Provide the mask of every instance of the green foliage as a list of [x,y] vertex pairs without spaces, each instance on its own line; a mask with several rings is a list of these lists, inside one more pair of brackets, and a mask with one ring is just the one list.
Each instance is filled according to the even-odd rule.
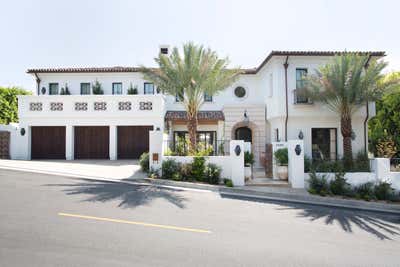
[[359,151],[356,155],[355,159],[353,160],[352,169],[349,171],[356,172],[370,172],[370,161],[367,154],[363,151]]
[[128,88],[127,93],[129,95],[136,95],[138,94],[138,90],[136,85],[134,88],[132,85],[132,83],[130,83],[130,87]]
[[70,92],[67,84],[66,83],[64,88],[63,86],[60,91],[60,95],[70,95]]
[[151,178],[155,179],[160,178],[159,170],[157,169],[151,168],[148,173],[148,176]]
[[304,169],[305,173],[306,173],[310,172],[312,164],[312,162],[310,158],[306,155],[304,155]]
[[103,95],[104,93],[103,88],[102,90],[102,86],[100,82],[96,80],[94,84],[92,86],[92,91],[94,95]]
[[276,160],[279,165],[287,165],[288,163],[288,149],[286,148],[282,148],[275,151],[274,154]]
[[222,181],[224,181],[225,186],[229,187],[233,187],[234,186],[232,180],[230,179],[226,179],[226,178]]
[[341,172],[337,172],[339,173],[335,173],[335,177],[334,179],[330,181],[329,185],[330,189],[329,191],[334,195],[348,195],[348,194],[351,190],[351,189],[350,185],[344,177],[345,173]]
[[304,161],[305,163],[305,172],[308,172],[312,171],[325,173],[326,172],[336,173],[345,172],[370,172],[370,162],[368,156],[362,151],[357,153],[355,158],[350,160],[350,164],[346,163],[345,159],[339,160],[311,160],[305,157]]
[[10,87],[8,88],[4,87],[0,87],[0,124],[8,124],[14,122],[18,122],[18,103],[17,96],[20,95],[27,95],[31,94],[31,93],[21,88],[15,87]]
[[204,181],[205,179],[205,158],[203,157],[194,157],[192,165],[192,177],[197,181]]
[[179,163],[172,159],[167,159],[169,160],[164,160],[162,163],[162,178],[166,179],[181,180],[180,170],[180,166],[181,167]]
[[248,151],[247,150],[244,154],[244,165],[247,166],[251,166],[253,165],[255,161],[254,158],[254,154]]
[[324,196],[330,193],[329,186],[329,184],[327,180],[326,175],[319,175],[314,172],[311,172],[309,176],[309,181],[308,179],[309,185],[309,193],[314,194],[318,194],[322,196]]
[[206,165],[205,173],[206,181],[211,184],[219,184],[219,182],[221,174],[221,168],[215,164],[210,163]]
[[392,200],[394,197],[394,190],[391,186],[391,184],[387,182],[382,181],[375,185],[374,189],[374,193],[377,199],[380,200]]
[[143,172],[148,172],[149,170],[149,154],[148,152],[144,152],[140,157],[139,159],[139,163]]
[[192,177],[192,164],[190,163],[185,163],[181,165],[181,167],[180,171],[182,178],[182,180],[186,181],[193,180]]
[[361,199],[368,201],[376,199],[374,189],[374,183],[370,182],[367,182],[356,187],[355,190],[355,197]]

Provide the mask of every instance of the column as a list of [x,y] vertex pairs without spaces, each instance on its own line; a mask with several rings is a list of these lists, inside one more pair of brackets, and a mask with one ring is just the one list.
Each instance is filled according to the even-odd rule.
[[304,183],[304,145],[303,140],[288,140],[288,176],[289,182],[293,188],[304,188],[305,184]]
[[66,160],[74,160],[74,127],[71,125],[66,125],[66,152],[65,150],[66,156]]
[[115,125],[110,125],[109,128],[109,154],[110,160],[117,160],[117,126]]
[[234,186],[242,186],[245,184],[244,169],[244,141],[242,140],[234,140],[230,141],[230,155],[231,177]]

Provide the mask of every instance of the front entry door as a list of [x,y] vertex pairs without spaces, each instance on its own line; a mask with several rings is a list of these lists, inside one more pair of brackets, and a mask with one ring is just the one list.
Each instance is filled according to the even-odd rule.
[[252,143],[252,132],[250,128],[246,127],[241,127],[237,129],[236,128],[235,135],[235,139],[238,140],[245,140],[243,141]]

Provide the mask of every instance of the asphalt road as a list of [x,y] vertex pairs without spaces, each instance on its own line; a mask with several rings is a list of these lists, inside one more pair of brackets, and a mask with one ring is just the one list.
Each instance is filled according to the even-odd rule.
[[287,266],[400,266],[400,217],[395,216],[295,204],[251,201],[231,198],[211,192],[187,191],[155,187],[91,181],[55,176],[0,170],[0,266]]

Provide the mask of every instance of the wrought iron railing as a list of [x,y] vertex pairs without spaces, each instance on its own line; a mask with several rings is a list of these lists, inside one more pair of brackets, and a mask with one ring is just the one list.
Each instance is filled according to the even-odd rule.
[[[208,152],[208,156],[220,156],[229,155],[229,148],[230,140],[215,140],[212,142],[206,142],[198,141],[198,151]],[[187,156],[189,151],[189,145],[188,141],[184,141],[164,140],[164,154],[174,156]]]
[[306,91],[303,89],[295,89],[294,91],[293,89],[294,104],[313,104],[313,102],[311,98],[307,96]]

